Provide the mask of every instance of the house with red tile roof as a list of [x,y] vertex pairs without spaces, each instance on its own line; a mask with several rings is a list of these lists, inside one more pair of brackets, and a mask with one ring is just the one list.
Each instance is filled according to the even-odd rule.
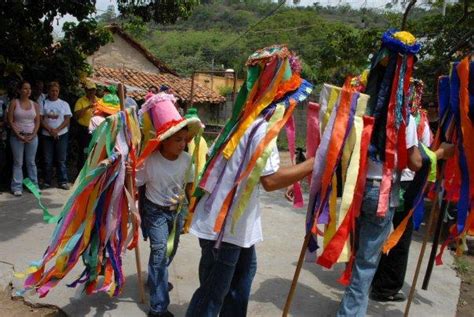
[[[103,46],[96,52],[87,59],[93,70],[93,74],[89,79],[99,84],[106,85],[122,82],[127,88],[128,95],[140,102],[144,97],[148,91],[149,87],[154,86],[159,87],[163,85],[169,87],[169,92],[174,94],[178,98],[179,102],[182,106],[188,106],[191,102],[191,91],[192,81],[190,78],[182,77],[155,56],[142,45],[117,25],[113,24],[108,27],[113,36],[113,41]],[[218,115],[226,100],[223,96],[209,88],[194,82],[193,105],[198,107],[200,116],[212,119],[216,114]]]

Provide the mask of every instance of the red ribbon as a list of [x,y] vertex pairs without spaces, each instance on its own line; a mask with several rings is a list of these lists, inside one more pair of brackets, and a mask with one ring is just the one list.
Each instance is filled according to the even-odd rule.
[[[367,164],[367,155],[374,124],[374,117],[364,116],[363,118],[364,126],[361,138],[361,153],[360,157],[359,168],[353,200],[343,221],[332,238],[326,246],[323,252],[318,258],[317,263],[327,268],[331,268],[337,261],[351,232],[353,232],[355,228],[355,220],[359,215],[364,193],[368,165]],[[352,247],[352,253],[351,260],[346,268],[346,272],[343,274],[344,278],[341,277],[342,280],[346,280],[350,278],[353,259],[355,253]]]

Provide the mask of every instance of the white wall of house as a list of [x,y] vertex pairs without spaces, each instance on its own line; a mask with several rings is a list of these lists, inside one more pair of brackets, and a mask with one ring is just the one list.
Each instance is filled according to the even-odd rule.
[[87,58],[88,63],[92,65],[100,65],[119,69],[123,67],[146,72],[159,73],[159,69],[145,57],[119,35],[113,33],[113,41],[103,46],[95,53]]

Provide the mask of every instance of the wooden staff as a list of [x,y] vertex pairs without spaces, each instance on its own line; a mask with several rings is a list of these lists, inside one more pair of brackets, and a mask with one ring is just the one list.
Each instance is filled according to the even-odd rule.
[[431,210],[429,224],[427,229],[424,235],[423,241],[414,276],[407,302],[404,314],[405,317],[408,317],[411,304],[413,300],[417,282],[424,255],[429,237],[431,231],[435,220],[435,216],[439,211],[438,196],[438,192],[436,192],[436,195],[433,201],[432,209]]
[[[141,263],[141,259],[139,245],[139,240],[134,249],[135,251],[135,255],[136,265],[138,284],[140,303],[145,303],[145,295],[144,286],[142,280]],[[126,187],[132,198],[132,203],[135,204],[135,194],[133,188],[133,180],[132,175],[126,175]],[[118,94],[120,101],[120,110],[125,112],[124,99],[124,87],[122,83],[118,83]]]
[[294,294],[299,277],[300,273],[304,260],[307,248],[310,241],[312,235],[310,231],[309,233],[306,234],[301,250],[299,258],[290,289],[284,308],[282,317],[286,317],[287,316],[291,306],[291,304]]
[[[438,201],[439,193],[441,186],[442,179],[444,175],[445,170],[445,166],[444,161],[439,162],[439,169],[440,173],[438,174],[437,185],[433,202],[430,215],[429,224],[424,236],[422,246],[416,268],[415,273],[409,295],[407,300],[407,304],[405,310],[404,316],[408,317],[409,312],[411,304],[413,300],[417,282],[425,251],[428,240],[431,232],[432,232],[436,217],[440,212],[440,207]],[[438,216],[441,217],[441,215]]]
[[424,278],[422,286],[422,290],[427,290],[434,265],[440,239],[441,231],[443,222],[448,209],[449,205],[445,199],[443,199],[441,204],[440,211],[441,211],[438,217],[432,245],[430,256]]

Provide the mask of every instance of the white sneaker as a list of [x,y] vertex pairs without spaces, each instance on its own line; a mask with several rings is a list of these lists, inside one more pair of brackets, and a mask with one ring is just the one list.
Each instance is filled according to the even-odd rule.
[[13,195],[17,197],[18,197],[22,196],[22,192],[18,190],[16,191],[14,191]]

